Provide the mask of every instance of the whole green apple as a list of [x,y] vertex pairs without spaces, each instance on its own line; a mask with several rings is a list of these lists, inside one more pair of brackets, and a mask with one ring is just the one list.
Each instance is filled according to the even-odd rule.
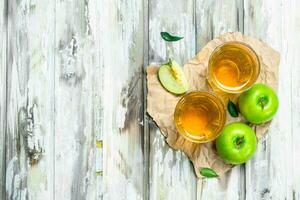
[[239,122],[235,122],[227,125],[223,128],[220,135],[216,141],[216,146],[218,154],[224,161],[230,164],[240,164],[245,162],[251,158],[254,154],[256,150],[257,141],[255,133],[248,125]]
[[279,105],[279,101],[277,96],[274,90],[268,86],[267,85],[258,83],[240,95],[238,102],[240,112],[243,116],[245,119],[254,124],[260,124],[268,121],[271,120],[276,113],[278,109]]

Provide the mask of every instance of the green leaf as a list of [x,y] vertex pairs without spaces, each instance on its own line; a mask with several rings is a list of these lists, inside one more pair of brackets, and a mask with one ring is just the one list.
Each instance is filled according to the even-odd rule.
[[165,41],[172,42],[180,40],[184,38],[185,37],[183,37],[172,35],[167,32],[161,32],[161,36]]
[[238,110],[236,105],[230,100],[229,99],[227,106],[228,111],[232,117],[238,117]]
[[212,178],[219,177],[219,176],[213,169],[205,167],[201,167],[203,168],[200,168],[200,174],[203,176],[208,178]]

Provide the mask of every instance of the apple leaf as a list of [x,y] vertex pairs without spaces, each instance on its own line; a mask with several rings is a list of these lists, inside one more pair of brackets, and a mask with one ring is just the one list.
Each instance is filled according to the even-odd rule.
[[228,111],[232,117],[238,117],[238,110],[236,105],[230,100],[229,99],[227,106]]
[[162,32],[160,33],[162,38],[166,41],[171,42],[177,41],[182,39],[185,37],[182,37],[169,34],[171,33],[166,32]]
[[219,176],[213,169],[205,167],[201,167],[203,168],[200,168],[200,174],[203,176],[208,178],[212,178],[219,177]]

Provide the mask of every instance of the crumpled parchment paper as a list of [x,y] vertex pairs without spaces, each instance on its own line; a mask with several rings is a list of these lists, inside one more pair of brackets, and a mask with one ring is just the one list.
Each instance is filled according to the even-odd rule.
[[[180,97],[167,92],[160,84],[157,74],[158,66],[150,66],[147,67],[147,87],[148,91],[147,96],[147,111],[156,123],[165,137],[168,144],[171,148],[178,150],[182,150],[192,162],[194,166],[195,172],[200,179],[201,176],[198,170],[202,167],[209,167],[215,170],[220,176],[233,167],[233,165],[226,164],[217,155],[214,142],[212,142],[201,144],[196,144],[188,141],[179,135],[176,130],[173,117],[175,107]],[[212,91],[206,80],[206,77],[208,62],[210,55],[215,48],[225,42],[232,41],[238,41],[243,42],[251,46],[256,52],[259,58],[261,66],[261,70],[257,82],[265,83],[276,90],[278,86],[278,69],[280,58],[280,54],[266,44],[257,39],[246,36],[237,31],[232,33],[227,33],[216,38],[211,41],[192,59],[184,65],[184,72],[189,84],[189,91]],[[266,134],[271,122],[254,127],[258,140]],[[235,121],[243,121],[243,117],[233,118],[227,113],[227,119],[226,124]],[[228,95],[224,96],[221,92],[217,94],[222,97],[225,105],[228,99]],[[229,99],[236,101],[238,96],[239,95],[231,95]]]

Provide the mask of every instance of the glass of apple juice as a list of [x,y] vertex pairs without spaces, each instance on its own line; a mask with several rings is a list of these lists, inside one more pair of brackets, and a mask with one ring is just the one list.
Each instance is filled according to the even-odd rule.
[[220,99],[216,96],[208,92],[190,92],[182,97],[177,104],[175,109],[174,116],[175,125],[180,135],[186,139],[192,142],[197,143],[202,143],[211,141],[217,138],[219,134],[225,123],[226,117],[225,107]]
[[260,64],[259,59],[257,55],[253,49],[248,45],[241,42],[234,41],[230,42],[227,42],[217,47],[212,53],[209,59],[208,68],[207,78],[209,83],[214,91],[218,92],[219,91],[227,93],[240,93],[250,88],[256,81],[260,72]]

